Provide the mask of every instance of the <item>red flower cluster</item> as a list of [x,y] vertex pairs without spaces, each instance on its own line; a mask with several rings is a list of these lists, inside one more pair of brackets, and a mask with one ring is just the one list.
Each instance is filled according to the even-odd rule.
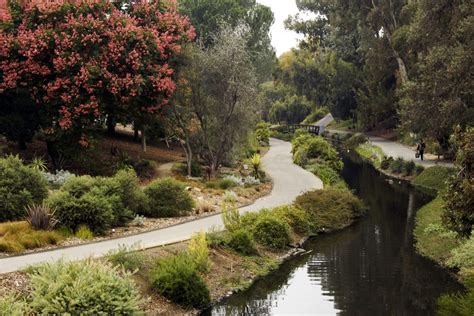
[[157,3],[144,3],[134,5],[125,12],[109,4],[82,5],[78,8],[69,7],[67,13],[61,15],[56,12],[62,8],[39,13],[36,8],[23,15],[21,24],[13,31],[0,31],[0,92],[21,87],[29,89],[34,100],[49,113],[51,125],[65,130],[78,126],[82,127],[107,114],[108,110],[113,109],[114,113],[126,113],[132,117],[136,117],[143,113],[154,113],[167,103],[175,90],[173,78],[173,69],[170,65],[170,59],[180,52],[181,45],[185,42],[193,40],[195,36],[194,30],[186,17],[180,16],[172,6],[164,7]]

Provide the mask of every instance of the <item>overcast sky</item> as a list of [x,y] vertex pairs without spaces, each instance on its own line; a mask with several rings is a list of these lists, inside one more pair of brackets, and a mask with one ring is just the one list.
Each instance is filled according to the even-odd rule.
[[296,5],[295,0],[257,0],[257,2],[265,5],[270,7],[274,14],[275,18],[275,22],[271,29],[272,39],[272,43],[276,50],[278,56],[292,48],[297,46],[297,42],[300,36],[294,32],[285,29],[284,24],[284,20],[286,20],[289,15],[293,15],[299,12]]

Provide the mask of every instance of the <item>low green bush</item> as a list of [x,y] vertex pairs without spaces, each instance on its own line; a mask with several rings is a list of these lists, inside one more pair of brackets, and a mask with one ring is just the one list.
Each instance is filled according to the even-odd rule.
[[300,234],[306,234],[310,232],[310,220],[308,214],[304,211],[292,205],[287,205],[272,209],[271,212],[277,217],[285,220],[294,232]]
[[20,298],[16,295],[9,294],[5,296],[0,296],[0,316],[21,316],[30,314],[30,309],[28,305],[24,299]]
[[92,240],[94,237],[94,235],[92,231],[85,225],[80,225],[74,235],[77,238],[85,240]]
[[9,156],[5,158],[0,158],[0,222],[22,219],[26,214],[25,208],[31,204],[40,204],[47,196],[47,182],[43,175],[37,170],[31,167],[24,165],[21,159],[16,156]]
[[288,224],[283,220],[273,216],[260,215],[256,222],[253,230],[253,234],[257,242],[274,249],[282,249],[291,242],[290,228]]
[[144,214],[144,215],[152,217],[166,217],[183,216],[189,214],[194,208],[195,204],[192,198],[185,188],[184,184],[171,178],[166,178],[161,180],[158,180],[152,183],[145,189],[148,205]]
[[192,307],[197,308],[202,308],[206,306],[210,303],[210,293],[206,284],[198,272],[188,255],[184,254],[180,254],[172,256],[166,257],[159,259],[155,268],[151,271],[150,278],[153,289],[165,297],[176,303],[188,308]]
[[127,271],[133,272],[138,270],[143,267],[144,263],[145,263],[146,257],[141,251],[138,251],[132,247],[120,246],[118,249],[111,251],[106,255],[106,259],[110,262],[115,266],[119,266]]
[[352,135],[347,139],[343,142],[343,147],[349,149],[353,149],[364,143],[368,142],[368,140],[367,136],[361,133],[356,133]]
[[254,241],[252,234],[248,230],[240,228],[236,230],[229,233],[228,241],[225,243],[228,247],[244,255],[251,255],[256,253]]
[[236,186],[236,184],[232,179],[224,178],[225,179],[220,179],[217,184],[218,188],[225,190],[232,188]]
[[470,238],[465,241],[458,247],[453,249],[451,252],[452,257],[447,262],[449,266],[454,267],[461,269],[470,269],[474,270],[474,233]]
[[437,302],[437,315],[442,316],[454,316],[452,315],[461,316],[472,316],[474,309],[474,285],[464,294],[445,294],[440,297]]
[[416,165],[411,159],[410,161],[406,161],[404,164],[404,171],[407,176],[408,174],[408,176],[413,174],[415,170],[416,166]]
[[292,150],[294,162],[299,165],[304,166],[311,160],[314,160],[321,164],[325,164],[337,171],[342,170],[343,164],[339,157],[335,148],[326,140],[319,136],[314,136],[307,133],[295,133],[295,137],[292,142]]
[[56,209],[55,215],[59,221],[60,225],[63,225],[75,232],[81,225],[85,225],[91,229],[96,234],[100,235],[105,233],[112,225],[114,218],[111,202],[107,197],[89,192],[79,197],[73,195],[66,191],[57,191],[50,195],[46,203],[52,208]]
[[189,256],[197,268],[200,272],[204,273],[209,271],[211,267],[211,262],[209,258],[209,253],[207,240],[205,232],[199,232],[201,233],[194,234],[191,239],[188,248],[188,252]]
[[337,184],[341,179],[337,171],[326,165],[322,164],[313,164],[306,166],[307,171],[308,170],[320,178],[325,186],[331,186]]
[[445,189],[447,186],[447,182],[456,172],[454,168],[450,168],[441,166],[435,166],[424,169],[414,180],[413,183],[420,186],[439,191]]
[[269,144],[270,130],[270,124],[266,122],[259,122],[256,127],[255,134],[256,138],[258,142],[261,146],[266,146]]
[[311,124],[315,123],[325,117],[329,112],[327,108],[325,107],[319,107],[317,108],[316,108],[304,119],[302,123],[305,124]]
[[398,157],[398,158],[392,161],[390,165],[390,171],[396,174],[401,174],[404,170],[404,164],[405,164],[404,160],[400,157]]
[[380,168],[383,170],[388,170],[390,167],[394,159],[391,157],[384,156],[381,161]]
[[365,208],[361,200],[354,195],[351,191],[330,188],[322,190],[318,190],[307,192],[297,197],[295,201],[295,206],[307,212],[309,215],[311,223],[315,232],[336,230],[344,228],[352,223],[353,220],[361,216],[365,213]]
[[30,305],[34,313],[54,315],[101,315],[136,314],[140,312],[141,299],[138,290],[130,273],[120,271],[104,262],[89,260],[78,262],[68,262],[61,260],[60,261],[41,265],[32,272],[30,285],[31,291],[31,301]]

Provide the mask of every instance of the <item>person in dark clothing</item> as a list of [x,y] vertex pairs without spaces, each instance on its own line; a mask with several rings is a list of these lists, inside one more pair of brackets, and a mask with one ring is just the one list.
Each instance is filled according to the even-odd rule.
[[424,153],[426,146],[426,144],[425,144],[423,139],[422,138],[417,146],[417,152],[421,160],[425,159],[424,158]]

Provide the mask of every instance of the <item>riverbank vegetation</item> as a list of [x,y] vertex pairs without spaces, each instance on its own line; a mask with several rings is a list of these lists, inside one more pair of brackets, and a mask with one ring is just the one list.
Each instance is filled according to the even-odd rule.
[[438,302],[440,315],[469,315],[474,309],[474,254],[473,250],[474,238],[472,234],[474,200],[473,181],[474,177],[473,168],[474,131],[471,127],[465,132],[457,131],[454,141],[458,149],[455,170],[446,169],[440,170],[435,169],[429,173],[430,168],[420,175],[419,184],[437,190],[439,194],[433,201],[426,205],[417,213],[416,222],[416,227],[414,231],[417,249],[424,255],[444,266],[452,269],[457,272],[460,280],[466,285],[467,293],[463,294],[442,296]]

